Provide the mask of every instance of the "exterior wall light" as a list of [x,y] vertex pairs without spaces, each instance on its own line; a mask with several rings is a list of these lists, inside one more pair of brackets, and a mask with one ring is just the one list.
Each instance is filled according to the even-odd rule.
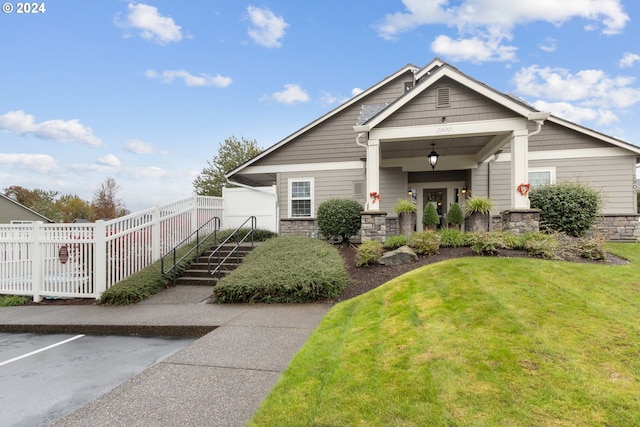
[[428,158],[429,163],[431,166],[434,171],[435,167],[438,161],[439,155],[435,150],[435,143],[432,143],[432,151],[429,153]]

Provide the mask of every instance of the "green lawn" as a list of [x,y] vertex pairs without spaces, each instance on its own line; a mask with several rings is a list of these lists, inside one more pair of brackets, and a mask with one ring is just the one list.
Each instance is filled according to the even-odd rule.
[[535,426],[640,426],[640,244],[609,244],[608,249],[633,261],[624,266],[582,264],[521,258],[472,257],[428,265],[393,280],[371,292],[333,307],[274,388],[251,422],[253,426]]

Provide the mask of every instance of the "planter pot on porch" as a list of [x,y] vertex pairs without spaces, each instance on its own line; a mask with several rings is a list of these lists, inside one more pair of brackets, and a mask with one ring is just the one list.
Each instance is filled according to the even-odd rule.
[[403,212],[398,214],[399,228],[400,234],[407,236],[411,236],[415,229],[416,223],[416,212]]
[[489,230],[489,215],[479,212],[474,212],[468,216],[465,229],[471,232],[484,232]]

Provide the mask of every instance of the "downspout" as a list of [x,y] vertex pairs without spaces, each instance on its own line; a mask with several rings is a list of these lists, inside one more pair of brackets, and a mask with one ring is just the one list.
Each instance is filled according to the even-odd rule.
[[[494,157],[488,162],[488,166],[487,187],[487,197],[490,198],[491,196],[491,164],[497,160],[502,150],[498,150],[498,151],[494,153]],[[491,231],[492,227],[491,228],[492,223],[491,214],[489,214],[489,219],[488,230]]]

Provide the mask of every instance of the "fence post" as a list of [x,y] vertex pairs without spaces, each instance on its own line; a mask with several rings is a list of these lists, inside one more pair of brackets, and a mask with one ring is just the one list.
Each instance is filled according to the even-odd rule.
[[32,226],[32,245],[33,245],[31,254],[32,270],[32,285],[33,301],[38,302],[42,301],[42,292],[44,285],[43,263],[42,232],[43,221],[35,221]]
[[152,262],[156,262],[162,257],[161,250],[161,225],[160,208],[156,205],[154,208],[152,215]]
[[106,236],[106,225],[104,220],[96,220],[94,227],[94,240],[93,242],[95,250],[94,252],[95,256],[94,263],[94,282],[96,299],[99,299],[107,288],[107,259]]
[[199,226],[199,222],[198,207],[199,203],[198,202],[198,197],[200,196],[194,195],[192,199],[191,225],[191,227],[190,234],[194,233],[198,230]]

